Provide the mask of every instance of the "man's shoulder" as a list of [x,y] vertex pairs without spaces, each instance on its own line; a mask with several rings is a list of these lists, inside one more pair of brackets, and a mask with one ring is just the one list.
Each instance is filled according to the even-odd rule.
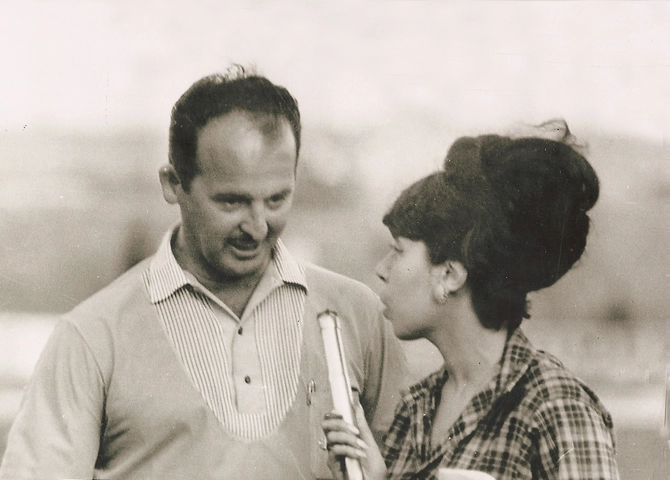
[[307,286],[307,298],[319,311],[328,309],[335,311],[343,318],[381,318],[381,303],[377,295],[364,283],[346,276],[312,264],[303,264]]
[[133,303],[149,304],[148,294],[143,281],[143,274],[148,270],[151,257],[140,262],[122,274],[110,283],[77,305],[65,316],[73,322],[81,318],[90,318],[94,316],[100,318],[113,319],[123,310]]
[[308,287],[308,289],[314,289],[328,293],[335,294],[358,295],[372,299],[377,298],[373,291],[366,285],[362,282],[325,268],[311,263],[301,263],[305,270],[305,275]]

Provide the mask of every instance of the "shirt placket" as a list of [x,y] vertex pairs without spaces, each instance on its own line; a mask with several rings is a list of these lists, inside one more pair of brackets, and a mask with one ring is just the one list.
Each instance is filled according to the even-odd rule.
[[251,315],[248,319],[239,322],[233,338],[231,356],[237,406],[238,413],[257,414],[266,411],[266,405],[260,365],[260,360],[258,355],[255,322],[255,316]]

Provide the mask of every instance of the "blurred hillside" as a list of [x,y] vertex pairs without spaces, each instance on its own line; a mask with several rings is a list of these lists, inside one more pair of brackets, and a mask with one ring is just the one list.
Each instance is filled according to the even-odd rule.
[[[106,284],[130,266],[151,253],[178,213],[163,201],[156,172],[167,157],[167,140],[162,132],[26,131],[0,134],[0,225],[0,311],[63,313]],[[593,228],[586,254],[578,266],[551,289],[533,296],[532,318],[526,328],[549,341],[550,346],[584,360],[583,369],[596,372],[600,363],[582,356],[603,353],[612,368],[610,356],[617,351],[616,375],[660,374],[665,345],[662,331],[667,322],[667,204],[668,197],[667,150],[645,139],[597,134],[588,135],[588,156],[601,177],[602,197],[593,212]],[[446,126],[414,125],[405,143],[391,141],[398,134],[390,126],[368,131],[333,131],[324,126],[306,132],[300,163],[295,211],[284,238],[300,256],[360,280],[375,288],[374,265],[386,249],[387,235],[379,219],[401,188],[438,166],[454,134],[442,136],[437,131],[449,131]]]
[[[18,408],[22,388],[58,314],[68,310],[153,251],[167,228],[177,219],[177,211],[163,202],[156,172],[167,157],[166,135],[153,131],[105,131],[29,130],[0,134],[0,332],[0,454],[4,448],[5,434]],[[580,136],[588,140],[588,156],[602,179],[602,196],[594,211],[592,232],[584,259],[555,286],[532,296],[531,318],[523,327],[537,345],[558,355],[568,366],[591,382],[612,412],[619,435],[619,462],[623,478],[642,478],[657,469],[655,459],[662,449],[657,432],[663,421],[663,376],[668,357],[669,322],[667,316],[667,149],[646,139],[595,133]],[[439,166],[448,146],[457,135],[448,125],[411,118],[356,132],[320,126],[306,131],[299,167],[295,211],[283,238],[297,256],[358,279],[376,289],[375,264],[383,255],[389,238],[379,219],[403,186]],[[410,342],[405,345],[414,375],[419,377],[438,367],[442,359],[428,343]]]

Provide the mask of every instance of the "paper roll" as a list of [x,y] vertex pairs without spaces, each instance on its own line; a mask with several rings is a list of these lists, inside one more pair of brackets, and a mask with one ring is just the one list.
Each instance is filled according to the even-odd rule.
[[[327,310],[317,316],[320,325],[325,352],[329,379],[332,395],[333,404],[335,412],[341,415],[346,422],[356,426],[353,407],[353,398],[341,335],[338,315],[334,312]],[[345,462],[344,475],[347,480],[363,480],[364,478],[359,460],[346,457]]]

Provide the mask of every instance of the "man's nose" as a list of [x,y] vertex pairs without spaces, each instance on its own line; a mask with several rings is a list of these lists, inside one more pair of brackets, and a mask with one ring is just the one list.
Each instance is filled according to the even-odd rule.
[[254,240],[259,241],[265,239],[268,233],[268,227],[265,209],[265,206],[261,204],[254,204],[250,206],[247,215],[241,226],[242,230],[251,236]]

